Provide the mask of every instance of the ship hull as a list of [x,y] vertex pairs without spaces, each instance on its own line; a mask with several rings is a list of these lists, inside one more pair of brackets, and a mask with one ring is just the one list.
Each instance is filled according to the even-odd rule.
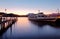
[[41,22],[55,22],[57,20],[54,18],[52,19],[29,19],[30,21]]

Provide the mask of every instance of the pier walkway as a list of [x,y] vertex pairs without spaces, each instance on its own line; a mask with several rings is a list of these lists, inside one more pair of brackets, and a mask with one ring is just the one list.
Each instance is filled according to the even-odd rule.
[[6,30],[7,32],[7,29],[13,25],[17,20],[17,17],[1,17],[0,15],[0,37]]

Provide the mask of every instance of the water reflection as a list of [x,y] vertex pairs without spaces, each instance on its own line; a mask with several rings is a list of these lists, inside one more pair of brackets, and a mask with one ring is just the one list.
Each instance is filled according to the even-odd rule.
[[17,38],[43,38],[44,36],[44,38],[48,37],[46,38],[51,37],[60,37],[60,28],[54,27],[57,26],[56,24],[52,23],[38,23],[29,21],[27,17],[22,17],[18,18],[18,21],[13,25],[11,26],[13,27],[11,27],[7,30],[8,31],[3,34],[3,38],[8,38],[12,39]]
[[[3,39],[4,37],[3,36],[6,31],[10,28],[11,32],[9,33],[12,34],[12,25],[17,21],[13,20],[15,21],[9,21],[1,23],[0,24],[0,38]],[[6,35],[5,36],[6,38]]]
[[60,28],[60,25],[58,21],[58,23],[54,22],[55,23],[51,22],[42,22],[30,21],[29,19],[30,22],[40,27],[42,27],[46,25],[50,25],[51,27]]

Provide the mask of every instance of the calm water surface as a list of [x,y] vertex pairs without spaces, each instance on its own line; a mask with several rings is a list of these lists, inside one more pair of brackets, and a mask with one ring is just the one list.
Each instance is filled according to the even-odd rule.
[[60,28],[52,27],[51,25],[45,24],[47,25],[41,24],[43,25],[39,25],[36,23],[32,23],[34,22],[29,21],[27,17],[19,17],[17,22],[16,23],[12,25],[13,26],[9,28],[2,36],[2,38],[26,38],[31,37],[29,38],[36,37],[34,38],[41,37],[56,37],[60,36]]

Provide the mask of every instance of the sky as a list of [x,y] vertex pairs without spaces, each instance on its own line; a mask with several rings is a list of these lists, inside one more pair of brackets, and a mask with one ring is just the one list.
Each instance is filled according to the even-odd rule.
[[38,13],[38,10],[40,10],[40,12],[44,12],[46,14],[50,14],[56,12],[57,12],[57,8],[60,8],[60,0],[0,0],[0,12],[5,12],[5,9],[7,9],[6,13],[7,12],[8,13],[12,13],[21,15],[25,15],[29,13]]

